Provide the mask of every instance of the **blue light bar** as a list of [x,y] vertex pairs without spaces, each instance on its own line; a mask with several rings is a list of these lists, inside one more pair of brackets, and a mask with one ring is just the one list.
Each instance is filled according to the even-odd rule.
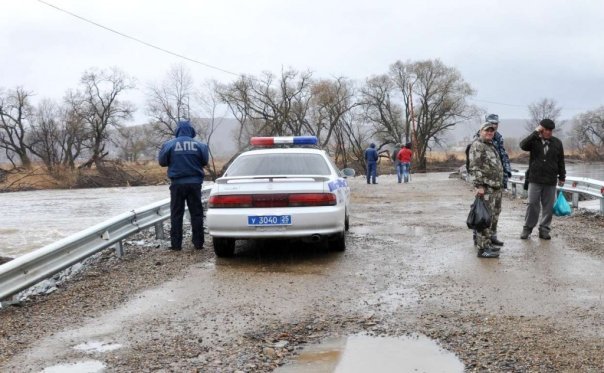
[[305,144],[308,145],[315,145],[319,142],[316,136],[297,136],[293,138],[294,142],[292,143],[299,145]]

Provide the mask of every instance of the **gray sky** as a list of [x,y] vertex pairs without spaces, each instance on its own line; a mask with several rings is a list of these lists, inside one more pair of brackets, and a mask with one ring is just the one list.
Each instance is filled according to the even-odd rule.
[[[564,119],[604,104],[604,2],[597,0],[566,1],[558,0],[425,0],[421,1],[383,0],[169,0],[44,0],[50,3],[110,28],[182,55],[235,73],[258,74],[263,71],[279,72],[282,67],[314,71],[316,77],[344,76],[360,81],[372,75],[387,72],[389,65],[398,60],[440,59],[447,65],[457,68],[477,92],[473,102],[490,112],[498,113],[501,119],[528,117],[526,105],[545,97],[553,98],[562,106]],[[115,65],[137,79],[139,91],[129,93],[128,98],[138,106],[137,121],[145,120],[143,90],[150,82],[162,80],[171,66],[181,63],[188,67],[198,84],[207,78],[229,83],[234,76],[158,51],[85,22],[34,0],[0,0],[0,87],[11,88],[22,86],[36,93],[36,98],[48,97],[60,100],[68,88],[76,88],[82,72],[91,67],[107,68]]]

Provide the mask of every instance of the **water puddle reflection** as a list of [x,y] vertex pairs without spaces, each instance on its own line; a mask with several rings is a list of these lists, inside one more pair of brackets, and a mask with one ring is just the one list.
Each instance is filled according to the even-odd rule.
[[105,366],[102,362],[95,360],[87,360],[74,363],[70,363],[60,364],[45,368],[40,373],[99,373],[104,371]]
[[385,373],[392,372],[464,372],[464,365],[454,354],[439,347],[436,342],[423,335],[416,335],[405,337],[375,337],[364,335],[354,335],[346,338],[330,340],[318,345],[312,345],[305,348],[292,364],[281,367],[274,372],[281,373],[351,373],[377,371]]
[[74,349],[87,352],[106,352],[111,351],[122,348],[122,345],[115,343],[111,343],[96,341],[92,341],[80,344],[73,347]]

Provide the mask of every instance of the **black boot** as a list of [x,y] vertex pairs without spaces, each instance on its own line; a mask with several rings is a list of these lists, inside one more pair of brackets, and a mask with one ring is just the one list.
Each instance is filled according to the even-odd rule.
[[488,246],[483,249],[479,249],[478,252],[477,256],[481,258],[497,258],[499,257],[499,253],[494,251],[492,246]]
[[504,244],[504,242],[499,240],[496,235],[492,235],[490,239],[492,244],[498,246],[503,246]]
[[539,233],[539,238],[546,240],[551,240],[551,236],[550,236],[549,232],[542,230],[540,230]]
[[522,232],[520,236],[521,239],[528,239],[532,231],[533,230],[527,227],[524,227]]

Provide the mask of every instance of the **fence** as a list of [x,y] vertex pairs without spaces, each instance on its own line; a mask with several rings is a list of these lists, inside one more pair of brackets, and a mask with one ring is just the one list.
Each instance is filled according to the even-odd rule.
[[[588,195],[600,200],[600,214],[604,215],[604,181],[596,180],[590,178],[567,176],[563,187],[558,186],[557,189],[571,194],[572,198],[572,206],[577,209],[579,205],[579,199],[581,194]],[[517,196],[519,193],[518,185],[520,185],[520,194],[525,195],[525,192],[523,188],[525,181],[525,174],[522,172],[512,172],[512,176],[508,181],[511,186],[512,195]],[[465,166],[460,167],[459,172],[465,180],[470,180],[468,175]]]
[[[170,217],[170,199],[166,199],[120,215],[27,254],[21,256],[0,266],[0,300],[7,298],[89,257],[102,250],[115,245],[116,254],[121,257],[123,253],[122,240],[133,234],[154,225],[156,238],[163,238],[163,222]],[[202,200],[206,203],[212,186],[203,186],[202,191]]]

